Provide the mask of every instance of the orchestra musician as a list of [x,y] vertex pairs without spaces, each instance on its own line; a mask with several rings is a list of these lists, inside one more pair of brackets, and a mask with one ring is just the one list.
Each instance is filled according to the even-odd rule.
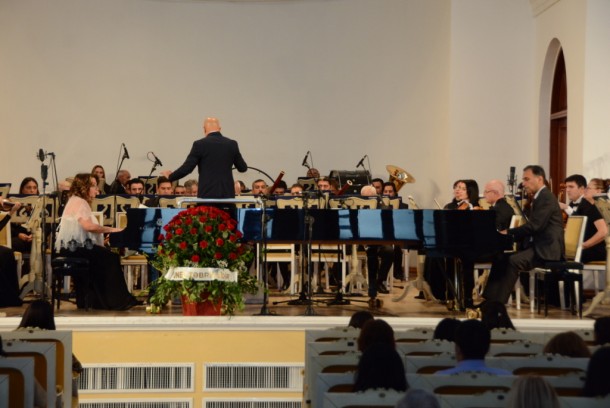
[[509,228],[512,217],[514,214],[514,210],[506,200],[505,197],[505,187],[502,181],[493,179],[485,185],[484,194],[484,198],[490,204],[490,209],[496,212],[496,229],[499,231],[507,230]]
[[246,172],[248,167],[241,154],[237,142],[222,135],[219,120],[213,117],[207,117],[203,123],[204,138],[195,141],[184,163],[173,172],[168,170],[160,173],[172,181],[176,181],[192,172],[194,168],[198,166],[199,179],[197,197],[202,198],[235,198],[235,189],[232,171],[233,165],[240,172]]
[[[17,264],[13,249],[5,246],[0,246],[0,308],[4,307],[21,306],[22,302],[20,298],[19,284],[17,274]],[[0,222],[0,231],[9,223],[11,217],[20,207],[20,203],[9,203],[5,204],[6,200],[2,199],[2,206],[1,210],[8,211]]]
[[544,169],[538,165],[529,165],[524,168],[522,180],[524,187],[533,197],[530,213],[527,223],[518,227],[510,229],[506,233],[514,240],[529,238],[527,247],[515,253],[505,256],[502,262],[493,263],[490,275],[482,296],[487,301],[493,300],[506,303],[519,276],[519,271],[527,271],[548,261],[561,261],[565,250],[564,239],[563,222],[560,208],[556,198],[546,186],[546,178]]

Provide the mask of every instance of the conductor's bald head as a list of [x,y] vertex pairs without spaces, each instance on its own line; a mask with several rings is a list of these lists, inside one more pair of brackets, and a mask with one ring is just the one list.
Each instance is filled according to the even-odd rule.
[[221,128],[218,119],[214,117],[209,117],[204,120],[203,125],[204,134],[207,136],[209,133],[218,132],[222,129]]

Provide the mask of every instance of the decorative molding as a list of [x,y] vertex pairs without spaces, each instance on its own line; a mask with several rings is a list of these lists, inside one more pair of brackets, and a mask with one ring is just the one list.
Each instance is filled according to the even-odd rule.
[[530,4],[532,9],[532,13],[535,18],[537,16],[548,9],[556,3],[560,1],[561,0],[530,0]]

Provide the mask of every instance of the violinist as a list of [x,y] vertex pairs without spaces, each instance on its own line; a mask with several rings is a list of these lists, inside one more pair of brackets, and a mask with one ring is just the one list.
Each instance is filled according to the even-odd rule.
[[562,210],[570,216],[574,215],[587,216],[587,222],[582,247],[581,262],[585,263],[593,261],[602,261],[606,260],[605,236],[608,232],[607,224],[597,207],[586,198],[588,189],[585,176],[574,174],[565,179],[566,193],[570,204],[560,203]]
[[[24,253],[30,253],[33,237],[32,233],[27,229],[17,224],[13,224],[11,228],[12,242],[12,248],[16,251]],[[19,194],[24,195],[39,195],[38,182],[32,177],[26,177],[21,181]],[[25,207],[22,211],[28,210]]]
[[[17,274],[17,265],[13,249],[4,246],[0,246],[0,307],[21,306],[22,302],[19,296],[19,284]],[[13,203],[1,198],[2,202],[2,211],[8,211],[0,221],[0,231],[9,223],[11,217],[20,207],[20,203]]]
[[457,180],[453,185],[453,193],[454,197],[452,201],[445,205],[444,209],[449,210],[463,210],[480,209],[479,202],[479,190],[477,182],[475,180],[467,179],[462,180]]

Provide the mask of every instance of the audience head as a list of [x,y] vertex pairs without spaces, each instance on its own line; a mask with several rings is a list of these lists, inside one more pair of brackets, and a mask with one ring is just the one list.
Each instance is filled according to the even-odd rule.
[[348,324],[348,327],[352,327],[360,329],[362,329],[363,325],[367,322],[371,320],[374,320],[374,317],[370,312],[366,311],[359,311],[357,312],[356,312],[352,315]]
[[186,195],[186,189],[184,186],[180,185],[176,185],[174,189],[174,194],[178,196],[182,196]]
[[444,340],[453,342],[455,339],[455,333],[457,328],[461,322],[454,318],[445,318],[440,320],[436,327],[433,335],[433,339],[440,340]]
[[385,343],[390,345],[395,349],[395,343],[394,332],[391,326],[383,320],[379,319],[369,320],[363,324],[358,340],[358,350],[363,351],[374,344],[379,343]]
[[458,361],[467,360],[483,360],[488,352],[490,347],[491,337],[490,332],[481,321],[474,319],[470,319],[461,322],[457,328],[455,334],[455,340],[456,358]]
[[303,191],[303,186],[297,183],[294,183],[290,188],[290,194],[294,196],[298,196],[302,195]]
[[69,196],[76,196],[81,198],[89,202],[91,202],[94,197],[98,195],[99,191],[97,185],[96,177],[88,173],[78,173],[74,178],[71,185],[69,192]]
[[552,337],[546,344],[543,350],[544,353],[561,355],[567,357],[590,357],[590,352],[584,340],[579,335],[571,331],[559,333]]
[[251,194],[256,195],[264,194],[266,193],[267,185],[265,181],[261,179],[256,179],[252,184]]
[[401,357],[392,345],[385,343],[376,343],[363,351],[359,361],[354,384],[354,391],[364,391],[368,389],[393,389],[397,391],[405,391],[408,387],[404,365]]
[[167,177],[163,176],[158,176],[157,181],[156,194],[161,196],[168,195],[172,195],[173,193],[173,187],[171,182]]
[[594,327],[594,336],[596,345],[602,345],[610,343],[610,316],[603,316],[595,320]]
[[382,195],[383,190],[383,186],[384,182],[381,178],[375,178],[371,181],[371,185],[375,188],[376,192],[376,195]]
[[516,330],[508,314],[506,307],[502,302],[496,301],[489,301],[484,303],[481,309],[482,317],[481,315],[481,320],[488,330],[492,330],[496,328],[509,329]]
[[610,394],[610,377],[608,374],[608,367],[610,367],[610,347],[601,347],[594,352],[589,361],[585,382],[583,389],[583,396],[588,397],[603,397]]
[[34,300],[28,307],[24,313],[21,321],[18,327],[21,328],[25,328],[29,327],[50,330],[56,330],[53,307],[52,303],[42,300]]
[[415,389],[409,388],[404,397],[400,400],[398,402],[395,407],[398,408],[440,408],[441,406],[437,398],[434,394],[422,389]]
[[20,185],[19,194],[30,194],[32,195],[39,194],[38,185],[37,180],[32,177],[27,177],[22,180],[22,181]]
[[140,178],[135,178],[128,181],[127,184],[126,192],[129,194],[134,195],[139,195],[144,194],[145,190],[144,189],[144,183]]
[[484,192],[483,192],[485,199],[490,205],[494,205],[498,200],[504,197],[505,193],[505,188],[503,182],[499,180],[494,179],[489,181],[485,186]]
[[558,408],[561,406],[559,402],[557,394],[555,390],[543,377],[530,375],[524,375],[517,378],[514,382],[508,397],[507,404],[508,408],[534,407],[539,408]]

